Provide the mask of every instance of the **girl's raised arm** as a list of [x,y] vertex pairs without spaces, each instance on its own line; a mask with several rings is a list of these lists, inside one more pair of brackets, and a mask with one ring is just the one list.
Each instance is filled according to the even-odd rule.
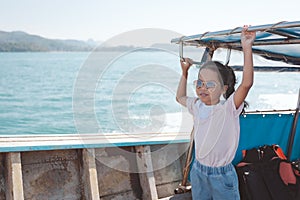
[[243,50],[244,58],[244,63],[242,81],[235,93],[234,100],[234,102],[237,109],[244,101],[249,91],[253,84],[254,69],[253,68],[253,62],[252,45],[254,41],[256,36],[256,32],[252,31],[248,31],[248,26],[244,26],[244,28],[241,35],[241,42]]
[[187,97],[186,95],[187,85],[188,71],[190,67],[192,64],[192,60],[188,58],[184,58],[186,59],[179,61],[181,62],[182,74],[178,87],[176,97],[177,102],[184,106],[186,106],[186,101]]

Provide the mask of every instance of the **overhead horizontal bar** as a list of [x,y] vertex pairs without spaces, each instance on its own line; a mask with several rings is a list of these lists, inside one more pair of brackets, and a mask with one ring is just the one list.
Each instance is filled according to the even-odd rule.
[[[189,41],[203,39],[211,37],[222,36],[230,35],[232,34],[241,33],[243,29],[243,27],[237,27],[237,28],[220,31],[212,32],[206,32],[206,33],[189,36],[179,37],[181,38],[176,38],[171,40],[171,43],[178,43],[182,41]],[[247,29],[250,31],[258,31],[265,32],[278,29],[279,28],[287,28],[300,27],[300,21],[296,21],[292,22],[279,22],[279,23],[263,25],[251,26]]]
[[[183,43],[184,45],[189,46],[198,46],[196,47],[212,45],[216,48],[221,47],[227,48],[230,47],[240,47],[241,45],[240,41],[234,42],[225,42],[216,40],[212,41],[198,41],[194,40],[196,41],[188,41]],[[261,40],[263,41],[258,40],[254,42],[253,46],[257,46],[272,45],[292,44],[300,44],[300,38],[298,39],[277,39]]]

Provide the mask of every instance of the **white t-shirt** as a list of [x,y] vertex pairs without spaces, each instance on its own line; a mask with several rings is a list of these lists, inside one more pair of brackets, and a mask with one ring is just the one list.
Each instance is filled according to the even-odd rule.
[[237,110],[234,103],[234,93],[226,100],[220,101],[217,105],[213,105],[209,106],[206,105],[198,98],[187,97],[187,107],[189,111],[193,116],[194,120],[194,129],[195,155],[197,160],[202,164],[208,166],[215,167],[224,166],[231,163],[234,158],[238,146],[240,131],[239,116],[243,108],[243,103]]

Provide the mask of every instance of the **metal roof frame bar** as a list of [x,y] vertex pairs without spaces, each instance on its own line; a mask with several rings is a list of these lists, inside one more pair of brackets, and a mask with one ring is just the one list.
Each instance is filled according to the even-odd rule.
[[[181,41],[185,42],[189,41],[198,40],[202,40],[202,39],[214,37],[219,36],[226,36],[238,33],[241,33],[243,29],[243,27],[237,27],[233,29],[224,30],[222,31],[210,32],[206,32],[206,33],[189,36],[179,37],[181,38],[176,38],[171,40],[171,43],[177,43],[177,44]],[[254,31],[269,32],[274,34],[278,34],[274,31],[276,31],[276,29],[290,28],[296,27],[300,27],[300,21],[295,21],[293,22],[281,22],[273,24],[261,25],[255,26],[251,26],[247,29],[250,31]]]

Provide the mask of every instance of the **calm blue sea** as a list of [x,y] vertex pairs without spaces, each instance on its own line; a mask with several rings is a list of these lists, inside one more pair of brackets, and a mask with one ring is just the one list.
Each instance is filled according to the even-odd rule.
[[[169,52],[141,51],[124,54],[119,54],[115,52],[90,53],[84,52],[22,53],[0,53],[0,134],[56,134],[101,132],[106,133],[115,132],[146,131],[150,132],[188,130],[191,126],[183,123],[189,117],[185,115],[186,110],[181,108],[175,101],[175,95],[180,73],[180,68],[177,55]],[[249,110],[284,109],[294,109],[297,103],[298,91],[300,84],[300,78],[299,73],[293,72],[280,73],[274,72],[256,72],[254,85],[247,99],[250,105]],[[197,76],[197,68],[193,68],[190,73],[189,86],[189,95],[194,95],[193,82]],[[241,73],[237,72],[239,81]]]

